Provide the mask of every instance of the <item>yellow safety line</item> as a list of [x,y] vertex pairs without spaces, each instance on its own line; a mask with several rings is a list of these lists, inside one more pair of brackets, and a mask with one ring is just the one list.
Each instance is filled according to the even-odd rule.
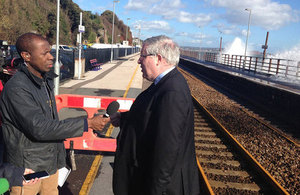
[[123,98],[126,98],[129,90],[132,82],[138,69],[139,65],[140,64],[138,64],[133,74],[129,83],[125,92],[123,96]]
[[85,180],[83,184],[79,193],[79,195],[84,195],[88,194],[91,188],[94,181],[99,168],[100,167],[103,156],[104,155],[96,155],[96,156],[87,175]]
[[[93,184],[97,173],[101,164],[103,157],[103,155],[96,155],[94,160],[89,171],[85,180],[83,184],[79,193],[79,195],[85,195],[89,194],[89,192]],[[139,66],[138,64],[133,74],[125,92],[123,96],[125,98],[127,95],[130,88],[132,82]],[[108,136],[110,136],[114,127],[111,125],[110,125],[105,135]]]

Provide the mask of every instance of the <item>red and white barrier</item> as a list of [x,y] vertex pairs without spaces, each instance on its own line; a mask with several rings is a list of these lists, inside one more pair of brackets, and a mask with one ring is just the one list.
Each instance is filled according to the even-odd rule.
[[[82,109],[86,111],[89,118],[93,117],[100,109],[105,110],[109,104],[113,101],[117,101],[120,105],[119,111],[128,111],[133,103],[135,99],[133,98],[106,97],[100,96],[89,96],[66,94],[56,95],[56,101],[58,113],[62,108],[78,108]],[[67,149],[70,148],[70,141],[73,141],[73,149],[82,150],[88,150],[101,151],[114,152],[116,149],[116,139],[108,138],[100,138],[94,135],[93,130],[89,128],[88,132],[84,132],[82,137],[70,138],[64,142]]]

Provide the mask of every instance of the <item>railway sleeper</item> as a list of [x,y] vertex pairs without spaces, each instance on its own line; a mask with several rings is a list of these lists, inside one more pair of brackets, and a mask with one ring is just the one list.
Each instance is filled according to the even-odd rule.
[[194,134],[198,136],[212,136],[216,137],[216,133],[214,132],[210,132],[212,131],[208,132],[195,132]]
[[250,177],[250,176],[246,171],[242,171],[228,170],[215,169],[211,168],[208,168],[205,171],[208,175],[209,173],[217,175],[229,176],[233,176],[246,177]]
[[211,131],[214,129],[212,127],[201,125],[197,125],[195,122],[195,127],[194,128],[195,130],[206,131]]
[[209,159],[201,157],[200,159],[199,157],[199,162],[202,163],[207,164],[205,163],[218,164],[224,164],[237,167],[240,167],[241,163],[240,165],[240,162],[233,160],[227,161],[229,160],[224,161],[224,160],[213,159]]
[[203,141],[215,142],[219,142],[220,144],[221,140],[220,138],[212,137],[196,137],[195,140],[200,141],[200,140]]
[[231,188],[241,190],[246,190],[258,192],[261,190],[259,186],[253,183],[249,184],[242,183],[226,182],[212,180],[208,180],[210,184],[213,188]]
[[235,158],[231,156],[227,156],[213,155],[208,155],[200,154],[199,157],[209,159],[215,159],[230,160],[237,160]]
[[211,151],[201,151],[201,153],[199,152],[201,155],[214,155],[226,157],[233,157],[233,154],[230,152],[218,152],[218,153]]
[[206,121],[207,120],[203,118],[199,118],[195,116],[194,117],[194,122],[197,123],[202,123]]
[[228,148],[224,145],[220,144],[206,144],[198,143],[197,146],[202,147],[211,148],[226,149]]

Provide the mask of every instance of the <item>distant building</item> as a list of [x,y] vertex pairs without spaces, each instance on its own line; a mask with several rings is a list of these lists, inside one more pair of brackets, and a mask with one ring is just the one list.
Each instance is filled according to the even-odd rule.
[[142,42],[139,38],[135,37],[134,37],[132,42],[133,44],[133,46],[137,46],[140,47],[142,43]]

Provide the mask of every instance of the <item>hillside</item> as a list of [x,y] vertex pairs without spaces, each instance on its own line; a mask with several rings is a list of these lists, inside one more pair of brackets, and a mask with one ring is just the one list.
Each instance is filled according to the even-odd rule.
[[[49,41],[53,44],[56,40],[56,0],[1,0],[0,9],[0,40],[7,40],[10,44],[14,44],[18,36],[27,32],[34,32],[39,33],[47,37]],[[86,43],[102,42],[100,43],[111,43],[112,23],[112,11],[105,11],[100,15],[91,13],[90,11],[84,11],[76,4],[71,0],[60,0],[60,44],[72,45],[76,45],[76,39],[78,31],[78,26],[80,22],[80,12],[83,12],[83,24],[85,27],[85,33],[83,33],[83,41]],[[126,39],[126,30],[127,26],[115,15],[115,31],[114,42],[121,42]],[[131,45],[132,41],[132,35],[128,27],[128,39]]]

